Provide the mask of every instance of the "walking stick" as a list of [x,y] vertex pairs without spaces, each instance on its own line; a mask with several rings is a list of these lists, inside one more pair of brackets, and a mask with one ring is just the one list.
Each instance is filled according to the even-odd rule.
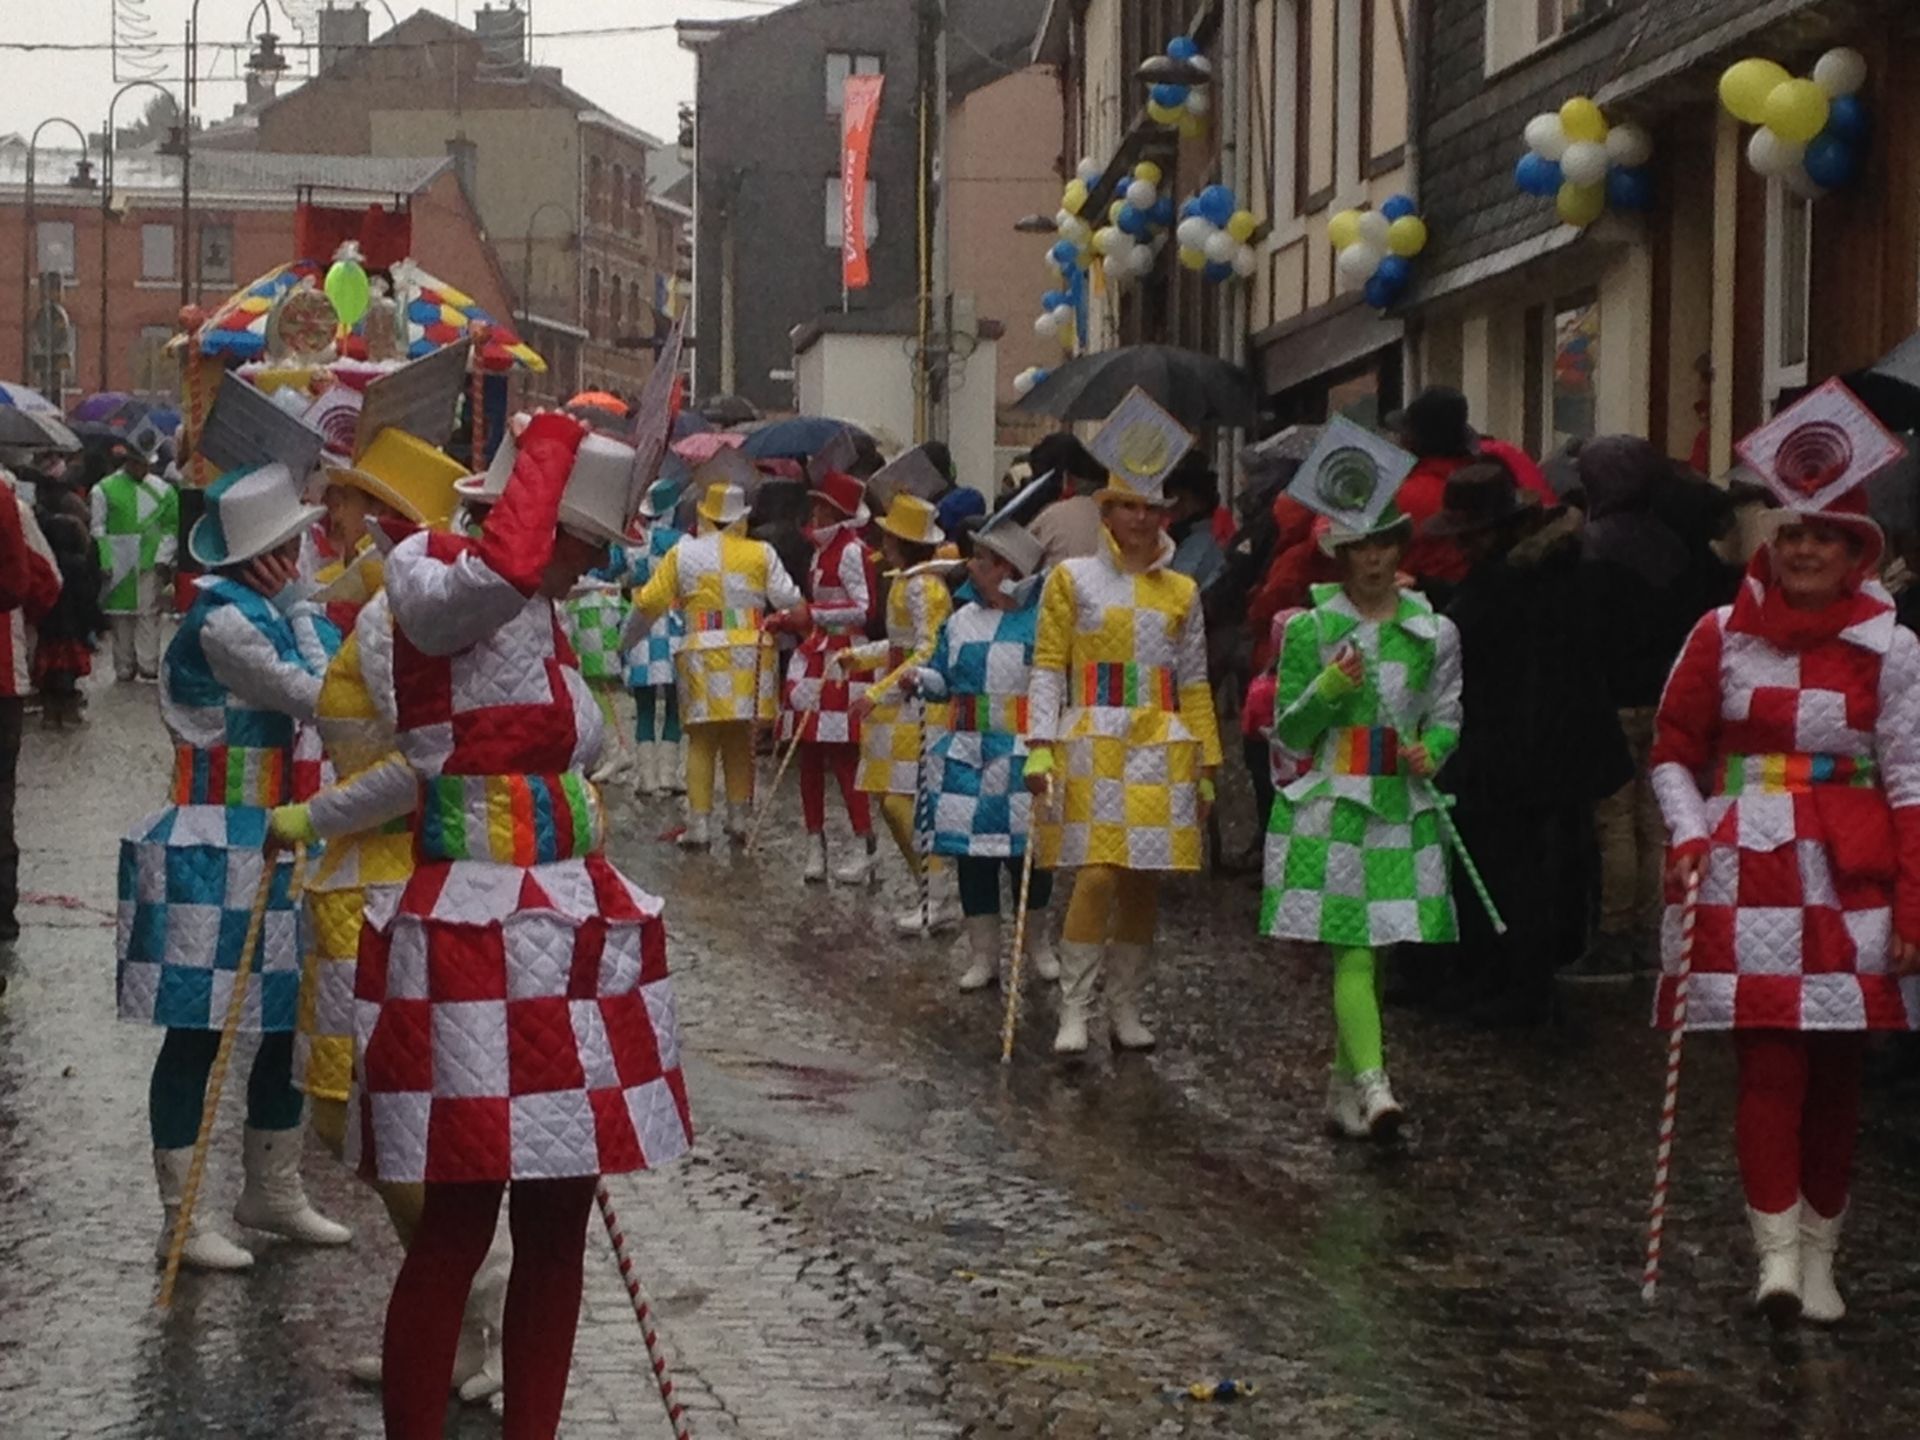
[[771,810],[780,785],[802,742],[805,728],[804,719],[797,716],[795,735],[783,754],[763,801],[757,808],[743,848],[743,853],[749,856],[753,853],[764,823]]
[[[169,1310],[203,1179],[213,1131],[263,929],[277,863],[273,856],[263,858],[263,872],[255,895],[217,1048],[207,1081],[200,1122],[156,1301],[156,1309]],[[303,886],[307,852],[304,846],[296,849],[290,895],[296,902]]]
[[1666,1075],[1658,1139],[1654,1185],[1650,1204],[1647,1249],[1641,1294],[1644,1302],[1653,1303],[1658,1293],[1664,1225],[1667,1203],[1691,975],[1696,920],[1701,886],[1701,871],[1697,868],[1688,880],[1682,913],[1680,953],[1675,981],[1674,1013],[1669,1038]]
[[1029,899],[1038,843],[1037,836],[1039,813],[1052,791],[1052,778],[1049,774],[1045,779],[1044,793],[1035,800],[1023,858],[1012,951],[1007,986],[1006,1007],[1003,1022],[1001,1064],[1011,1064],[1020,1000],[1020,987],[1024,958]]
[[691,1440],[692,1430],[687,1411],[677,1398],[650,1299],[631,1257],[605,1180],[601,1178],[596,1187],[596,1201],[639,1324],[658,1389],[676,1440]]
[[1496,935],[1506,935],[1508,928],[1451,817],[1448,797],[1441,795],[1429,780],[1422,779],[1419,783],[1435,809],[1436,817],[1448,847],[1460,861]]

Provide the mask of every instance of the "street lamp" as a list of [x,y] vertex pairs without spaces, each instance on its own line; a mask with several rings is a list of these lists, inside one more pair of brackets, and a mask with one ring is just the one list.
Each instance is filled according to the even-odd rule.
[[[109,356],[106,342],[109,320],[109,237],[116,151],[115,116],[119,100],[133,89],[148,87],[171,100],[171,92],[154,80],[141,79],[130,82],[117,91],[110,101],[103,138],[99,257],[100,291],[98,313],[99,344],[98,389],[103,392],[109,388]],[[186,262],[186,213],[183,207],[181,218],[181,254],[175,259],[184,268]],[[179,153],[181,146],[176,136],[160,147],[162,154]]]
[[32,132],[27,151],[25,189],[25,226],[23,240],[23,277],[21,311],[22,328],[21,345],[23,381],[31,372],[31,299],[37,266],[37,231],[35,201],[37,148],[43,131],[50,125],[64,125],[77,136],[80,146],[80,159],[67,183],[71,188],[91,190],[95,184],[91,163],[87,156],[88,141],[84,131],[74,122],[64,117],[50,117],[41,122]]

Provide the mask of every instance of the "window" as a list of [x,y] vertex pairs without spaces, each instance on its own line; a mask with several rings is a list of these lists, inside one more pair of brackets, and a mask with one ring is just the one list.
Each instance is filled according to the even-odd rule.
[[623,283],[616,275],[611,281],[610,294],[610,326],[613,337],[617,339],[622,333],[624,316],[623,293]]
[[587,281],[587,308],[586,327],[590,335],[597,337],[600,331],[601,273],[597,267],[589,269]]
[[235,271],[233,229],[232,224],[209,222],[202,222],[199,229],[199,274],[202,281],[208,283],[233,283]]
[[1767,206],[1765,326],[1766,361],[1764,403],[1770,415],[1784,392],[1805,387],[1809,380],[1809,333],[1813,218],[1814,208],[1809,201],[1777,180],[1770,182]]
[[603,169],[602,162],[598,156],[590,156],[587,165],[587,217],[590,222],[597,222],[602,218],[603,208]]
[[150,325],[142,327],[130,351],[131,388],[136,392],[164,397],[175,392],[179,379],[179,364],[166,350],[175,332],[173,327],[165,325]]
[[70,281],[77,278],[75,229],[72,221],[37,221],[37,273],[57,272]]
[[617,231],[624,229],[625,223],[626,189],[626,171],[623,165],[616,163],[611,167],[610,202],[608,222],[611,228]]
[[[825,183],[825,242],[828,248],[836,250],[841,248],[844,236],[842,186],[841,178],[836,175],[828,177]],[[864,227],[867,244],[872,247],[879,235],[879,212],[876,181],[870,178],[866,181]]]
[[1515,64],[1539,48],[1560,38],[1613,7],[1614,0],[1486,0],[1486,68],[1489,74]]
[[1542,456],[1557,452],[1570,440],[1591,438],[1597,432],[1597,404],[1601,342],[1599,298],[1595,290],[1585,290],[1527,311],[1527,356],[1526,431]]
[[143,224],[140,229],[141,245],[141,279],[148,281],[170,280],[176,278],[175,255],[175,231],[173,226],[160,224]]
[[647,212],[647,204],[644,173],[637,171],[629,176],[629,226],[636,235],[644,235]]
[[826,111],[830,116],[841,114],[845,82],[851,75],[882,74],[883,57],[876,54],[861,53],[829,52],[826,57],[825,73]]

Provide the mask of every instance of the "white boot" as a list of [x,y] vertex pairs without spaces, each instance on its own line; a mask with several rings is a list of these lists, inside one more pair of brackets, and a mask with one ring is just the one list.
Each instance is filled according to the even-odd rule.
[[1036,976],[1043,982],[1057,981],[1061,974],[1061,967],[1045,915],[1030,912],[1027,918],[1026,940],[1028,959]]
[[957,884],[952,869],[945,865],[937,866],[928,861],[924,876],[924,900],[896,914],[894,920],[896,930],[905,935],[930,935],[953,926],[963,918],[958,902]]
[[1106,989],[1110,1021],[1110,1040],[1114,1048],[1131,1051],[1147,1051],[1155,1048],[1155,1037],[1142,1023],[1139,1006],[1150,950],[1148,945],[1116,943],[1110,946]]
[[736,804],[729,801],[726,815],[725,832],[729,839],[737,843],[744,844],[752,827],[753,808],[751,804]]
[[1760,1265],[1754,1303],[1774,1326],[1783,1327],[1798,1319],[1803,1309],[1802,1286],[1801,1210],[1796,1206],[1771,1215],[1748,1207],[1747,1213]]
[[[204,1190],[190,1222],[182,1263],[187,1268],[212,1271],[235,1271],[250,1268],[254,1255],[220,1232],[207,1216]],[[169,1253],[192,1158],[192,1147],[171,1150],[155,1149],[154,1156],[156,1178],[165,1217],[156,1247],[156,1258],[163,1263]]]
[[1061,1003],[1059,1024],[1053,1047],[1055,1055],[1083,1055],[1089,1046],[1087,1027],[1091,1012],[1094,991],[1100,972],[1104,946],[1063,941],[1060,947],[1061,982]]
[[687,765],[687,740],[684,732],[679,742],[662,742],[661,776],[664,793],[676,795],[685,793],[685,777]]
[[623,747],[614,746],[589,777],[595,784],[604,786],[612,784],[626,777],[629,773],[629,754]]
[[958,982],[961,992],[973,992],[981,990],[993,984],[997,977],[1000,951],[1000,923],[998,915],[966,917],[964,927],[970,963]]
[[1366,1138],[1370,1132],[1361,1108],[1359,1096],[1353,1076],[1344,1076],[1336,1069],[1330,1069],[1326,1105],[1326,1119],[1328,1132],[1334,1136],[1346,1138]]
[[1393,1095],[1385,1069],[1375,1069],[1355,1076],[1352,1083],[1357,1107],[1363,1126],[1362,1133],[1374,1139],[1385,1140],[1396,1134],[1404,1119],[1404,1111]]
[[711,844],[710,816],[706,813],[689,811],[686,820],[686,824],[678,840],[680,846],[687,849],[705,849]]
[[507,1288],[512,1264],[512,1246],[505,1227],[501,1228],[474,1278],[463,1313],[460,1335],[452,1375],[452,1386],[463,1402],[482,1403],[501,1391],[502,1383],[501,1341]]
[[806,843],[806,858],[802,878],[806,883],[824,883],[828,877],[827,848],[824,834],[809,834]]
[[304,1128],[281,1131],[259,1130],[249,1127],[244,1131],[243,1146],[246,1182],[233,1214],[236,1223],[301,1243],[319,1246],[342,1246],[352,1241],[352,1231],[318,1213],[309,1203],[300,1179],[299,1167]]
[[644,799],[656,794],[656,746],[651,742],[636,742],[636,758],[632,773],[632,792],[636,799]]
[[1801,1274],[1802,1318],[1820,1324],[1834,1324],[1845,1318],[1846,1306],[1833,1281],[1833,1260],[1844,1216],[1821,1217],[1803,1195],[1800,1201],[1798,1216]]
[[853,842],[853,858],[833,870],[833,878],[838,883],[857,886],[866,886],[871,883],[874,871],[874,843],[871,837],[863,838],[855,836]]

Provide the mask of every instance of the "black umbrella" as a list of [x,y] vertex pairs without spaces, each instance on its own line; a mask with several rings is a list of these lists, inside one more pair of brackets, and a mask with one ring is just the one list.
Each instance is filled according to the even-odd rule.
[[751,423],[761,418],[758,408],[749,401],[737,395],[724,395],[708,400],[699,407],[699,413],[712,425],[724,427]]
[[1092,421],[1107,418],[1135,387],[1142,390],[1190,430],[1213,425],[1251,427],[1257,418],[1259,396],[1244,370],[1214,356],[1169,346],[1137,345],[1078,356],[1063,363],[1019,403],[1019,410],[1070,420]]
[[1897,431],[1920,430],[1920,333],[1910,337],[1872,366],[1841,377],[1862,402],[1888,427]]

